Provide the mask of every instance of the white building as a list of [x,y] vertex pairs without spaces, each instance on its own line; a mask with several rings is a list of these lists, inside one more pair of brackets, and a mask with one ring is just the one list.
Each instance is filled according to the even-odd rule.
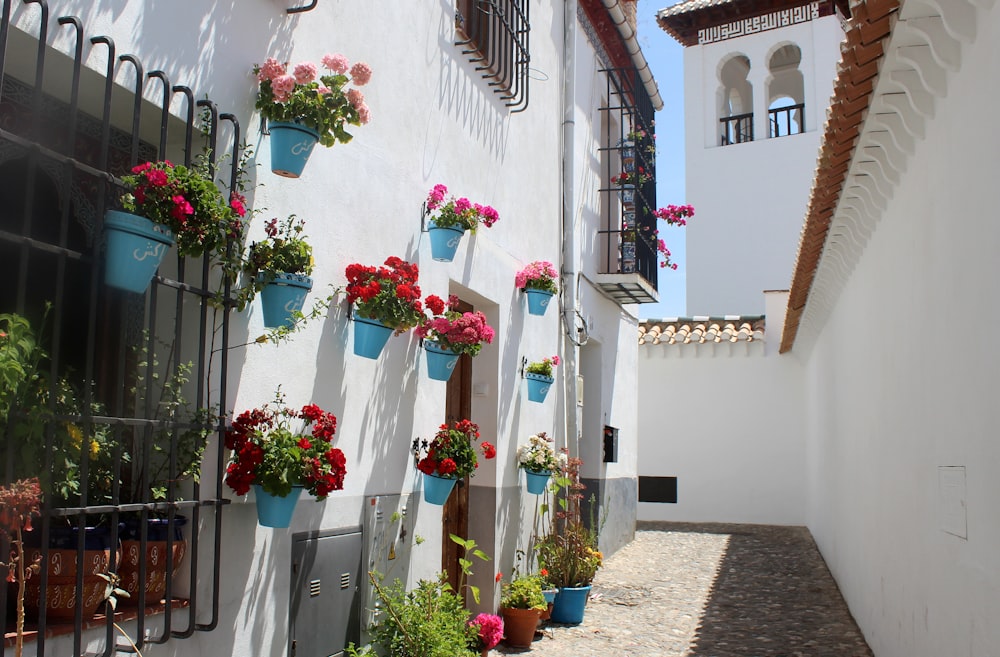
[[[988,118],[997,92],[985,83],[1000,62],[997,40],[1000,20],[991,1],[876,0],[852,3],[805,211],[794,265],[785,273],[792,289],[766,296],[765,319],[734,308],[709,312],[744,312],[744,316],[649,322],[641,327],[640,388],[664,400],[664,380],[675,382],[656,416],[645,413],[647,399],[640,398],[640,463],[657,462],[656,472],[640,469],[641,491],[643,475],[676,475],[676,504],[640,504],[640,518],[805,524],[810,530],[875,656],[991,655],[1000,643],[1000,630],[990,621],[1000,613],[1000,561],[994,548],[1000,529],[992,505],[1000,490],[989,469],[1000,457],[990,432],[998,350],[986,340],[951,340],[943,350],[927,337],[971,314],[976,327],[992,324],[997,287],[989,266],[1000,235],[990,217],[994,206],[989,182],[998,170]],[[699,6],[733,11],[736,24],[762,11],[760,2],[698,2]],[[757,168],[771,167],[763,152]],[[727,255],[714,261],[729,268]]]
[[[87,425],[159,428],[150,408],[130,409],[129,390],[145,328],[162,362],[194,362],[188,398],[195,405],[218,404],[229,414],[260,406],[280,387],[292,407],[313,402],[339,417],[335,444],[348,455],[346,487],[319,504],[303,497],[288,531],[258,527],[253,496],[236,497],[219,482],[226,455],[216,436],[210,444],[199,488],[176,491],[189,500],[173,506],[192,520],[184,530],[190,551],[171,586],[185,604],[122,622],[132,637],[160,655],[307,656],[336,654],[365,621],[364,572],[372,566],[411,582],[457,566],[448,531],[471,536],[495,560],[476,569],[474,580],[484,591],[484,608],[493,609],[496,570],[511,571],[516,550],[525,548],[538,506],[521,484],[514,449],[531,434],[544,430],[585,461],[583,476],[609,518],[600,541],[610,553],[632,538],[636,518],[637,303],[656,301],[656,252],[634,236],[609,178],[620,170],[619,142],[631,129],[652,132],[652,113],[661,102],[636,41],[631,0],[502,1],[504,12],[484,11],[479,0],[437,3],[303,2],[272,0],[166,3],[53,0],[14,5],[3,20],[0,163],[10,175],[0,187],[8,206],[0,233],[0,261],[12,277],[0,309],[36,316],[45,300],[54,303],[53,371],[72,367],[84,381],[93,380],[105,413],[67,418]],[[327,312],[281,345],[253,343],[264,330],[258,304],[242,312],[219,313],[206,302],[217,275],[202,276],[202,263],[166,261],[146,298],[103,288],[100,228],[104,211],[119,193],[107,172],[119,176],[136,162],[164,157],[184,162],[186,136],[203,110],[218,155],[237,152],[243,139],[257,152],[253,205],[267,210],[251,227],[251,240],[263,236],[263,220],[295,214],[305,219],[317,262],[310,302],[343,283],[347,264],[379,265],[391,254],[419,264],[423,294],[453,295],[486,314],[497,338],[447,384],[428,380],[422,351],[412,334],[394,337],[377,361],[353,356],[353,326],[341,294]],[[301,179],[287,180],[269,172],[270,140],[260,131],[252,66],[270,56],[282,61],[317,60],[329,51],[367,62],[375,73],[364,94],[374,116],[350,144],[315,150]],[[443,508],[425,504],[409,448],[414,437],[430,437],[448,416],[472,418],[500,452]],[[420,205],[436,183],[500,211],[500,223],[465,238],[451,264],[431,261]],[[528,316],[514,273],[534,259],[554,261],[562,275],[559,306],[542,317]],[[106,654],[121,638],[103,621],[90,629],[48,626],[53,635],[28,645],[40,655]],[[520,368],[555,353],[564,360],[545,404],[527,403]],[[632,222],[655,227],[653,181]],[[112,518],[137,510],[112,504],[99,510]]]

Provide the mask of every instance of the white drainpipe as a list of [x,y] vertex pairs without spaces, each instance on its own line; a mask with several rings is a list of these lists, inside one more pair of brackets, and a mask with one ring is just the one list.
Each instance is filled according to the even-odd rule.
[[564,372],[566,408],[565,417],[566,445],[573,456],[579,456],[579,441],[580,423],[576,381],[579,370],[579,348],[576,343],[576,323],[578,300],[579,273],[577,264],[579,260],[576,219],[576,205],[574,180],[575,98],[576,39],[577,21],[577,0],[565,0],[564,5],[564,39],[562,143],[562,192],[561,215],[563,238],[563,246],[560,276],[561,282],[563,337],[563,362],[561,366]]
[[619,0],[602,0],[625,43],[626,49],[629,53],[652,103],[655,110],[662,110],[663,104],[658,88],[638,43],[636,31],[627,20]]

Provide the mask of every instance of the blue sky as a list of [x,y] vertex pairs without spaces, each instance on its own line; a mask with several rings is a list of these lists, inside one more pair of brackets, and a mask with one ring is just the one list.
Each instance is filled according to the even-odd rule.
[[[657,205],[661,207],[671,204],[686,204],[685,191],[683,108],[683,79],[682,46],[655,24],[655,15],[658,10],[676,3],[676,0],[638,0],[638,41],[658,85],[665,106],[656,115],[657,153]],[[685,315],[686,305],[686,251],[684,228],[668,227],[660,221],[660,234],[672,253],[671,259],[679,264],[677,271],[659,268],[658,287],[661,301],[656,304],[643,304],[639,309],[640,318],[655,319]],[[690,221],[699,221],[696,208],[696,216]]]

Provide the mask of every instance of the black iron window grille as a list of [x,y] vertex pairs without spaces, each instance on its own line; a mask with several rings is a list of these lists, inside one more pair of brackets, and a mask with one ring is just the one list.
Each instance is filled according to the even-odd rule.
[[633,68],[604,70],[607,82],[607,106],[601,108],[604,146],[601,147],[603,172],[601,228],[599,232],[599,274],[639,274],[655,289],[657,285],[656,210],[656,177],[654,107],[637,70]]
[[777,108],[769,109],[770,138],[798,134],[805,132],[804,103]]
[[528,105],[528,69],[530,61],[529,41],[530,29],[528,0],[457,0],[455,17],[457,37],[456,44],[475,66],[476,70],[514,113],[526,110]]
[[[135,648],[213,630],[218,624],[222,517],[223,417],[226,412],[230,294],[208,259],[164,261],[145,296],[103,286],[103,223],[105,210],[115,208],[124,189],[120,177],[138,162],[167,158],[190,165],[202,141],[214,176],[236,186],[241,153],[239,121],[185,86],[173,84],[164,70],[146,72],[138,57],[118,53],[112,40],[104,35],[87,38],[80,18],[64,15],[51,22],[46,0],[22,0],[36,10],[30,46],[11,38],[11,0],[4,0],[0,17],[0,231],[0,314],[15,314],[27,322],[42,351],[31,383],[3,384],[3,398],[16,400],[0,417],[0,468],[5,483],[33,467],[49,488],[33,533],[41,566],[28,602],[33,655],[44,657],[53,635],[72,634],[73,655],[82,655],[86,627],[89,654],[110,655],[135,649],[123,644],[114,626],[116,616],[103,601],[104,581],[95,584],[92,574],[123,574],[128,558],[125,541],[136,554],[138,588],[128,608],[121,599],[116,620],[135,618]],[[154,564],[149,551],[157,548],[166,567],[162,594],[151,600],[143,583]],[[75,50],[67,56],[48,49],[49,31],[75,39]],[[83,67],[85,43],[107,62],[103,77]],[[17,588],[0,587],[0,610],[12,608]],[[210,486],[183,477],[187,466],[209,473]],[[173,578],[184,545],[186,576]],[[161,100],[158,106],[143,100],[143,91],[152,88]],[[25,460],[25,446],[35,447],[41,461]],[[0,657],[10,649],[12,624],[8,626]],[[184,108],[184,120],[169,113],[171,102]],[[91,619],[83,602],[96,602],[98,615]],[[93,98],[81,94],[81,85],[102,91]],[[9,555],[10,541],[3,537],[0,552]],[[225,153],[230,162],[219,165],[215,153]],[[103,648],[95,654],[92,646],[103,637]]]
[[722,146],[754,141],[753,122],[753,113],[747,113],[721,118],[720,122],[722,126],[721,143]]

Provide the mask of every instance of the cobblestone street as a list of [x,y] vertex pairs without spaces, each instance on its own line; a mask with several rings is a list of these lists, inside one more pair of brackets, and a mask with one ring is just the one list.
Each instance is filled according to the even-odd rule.
[[[872,657],[809,533],[805,528],[749,525],[641,523],[633,542],[608,559],[596,577],[583,624],[578,626],[548,625],[538,635],[529,653],[547,657],[863,657]],[[501,644],[494,652],[503,655],[529,652],[510,649]]]

